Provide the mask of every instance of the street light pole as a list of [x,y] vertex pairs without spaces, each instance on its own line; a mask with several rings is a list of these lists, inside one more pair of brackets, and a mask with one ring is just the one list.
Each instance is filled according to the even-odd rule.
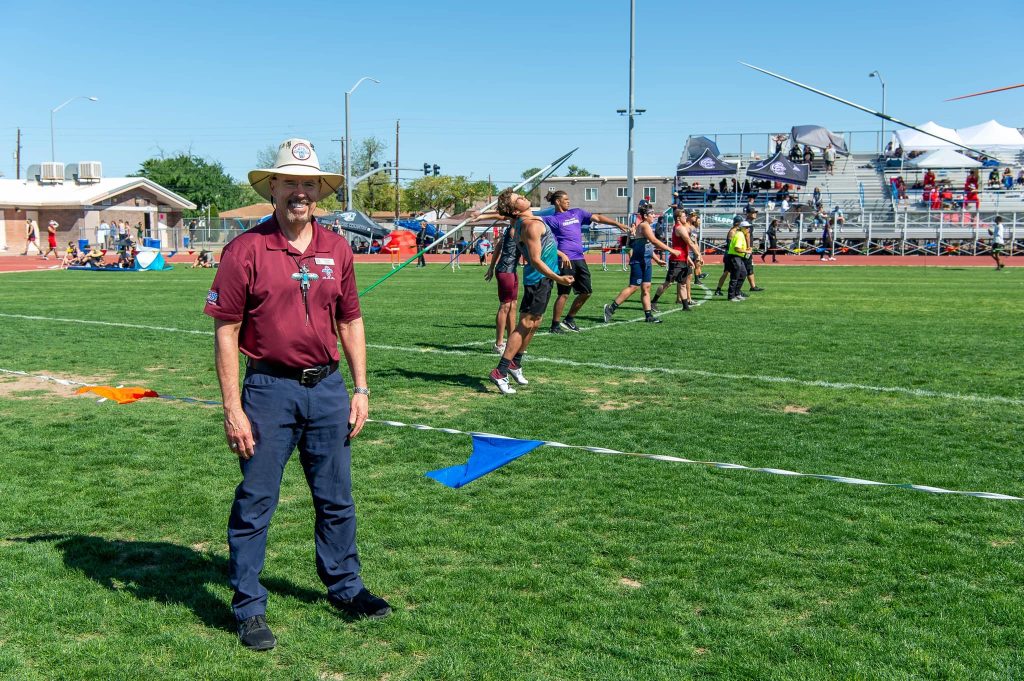
[[[881,112],[884,117],[886,110],[886,106],[885,83],[880,74],[879,71],[875,70],[869,74],[869,77],[877,77],[881,85],[882,93],[882,107]],[[882,151],[885,147],[884,133],[885,131],[885,119],[881,118],[881,136],[879,146],[879,155],[882,156]]]
[[55,161],[54,125],[54,116],[57,111],[74,101],[78,99],[87,99],[94,102],[98,101],[98,97],[92,96],[76,96],[69,99],[51,110],[51,119],[50,123],[51,133],[51,161]]
[[344,146],[345,151],[343,161],[343,173],[345,177],[346,195],[346,210],[353,210],[352,193],[353,184],[350,179],[351,154],[349,120],[349,100],[351,95],[359,86],[364,81],[368,80],[380,84],[379,80],[368,76],[364,76],[357,81],[350,90],[345,93],[344,102],[345,125]]
[[628,139],[627,162],[627,221],[632,214],[634,206],[634,116],[635,93],[634,86],[635,68],[634,64],[635,54],[635,0],[630,0],[629,73],[628,114]]

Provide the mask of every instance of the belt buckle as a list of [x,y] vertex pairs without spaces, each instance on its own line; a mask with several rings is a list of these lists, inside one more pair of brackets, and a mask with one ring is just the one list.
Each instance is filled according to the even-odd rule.
[[326,373],[326,367],[315,367],[313,368],[303,369],[300,380],[300,384],[307,387],[313,387],[325,377]]

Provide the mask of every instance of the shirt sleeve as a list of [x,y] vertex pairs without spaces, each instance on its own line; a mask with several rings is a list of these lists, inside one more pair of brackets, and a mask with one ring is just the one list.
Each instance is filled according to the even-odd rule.
[[336,307],[335,317],[338,322],[349,322],[359,318],[361,314],[354,270],[353,257],[351,249],[346,241],[342,240],[339,250],[340,254],[340,293]]
[[224,250],[213,282],[207,296],[204,311],[206,315],[222,321],[238,322],[243,320],[248,292],[251,286],[253,267],[251,251],[236,240],[228,245]]
[[582,209],[578,209],[579,213],[580,220],[582,225],[591,224],[592,222],[592,213],[589,212]]

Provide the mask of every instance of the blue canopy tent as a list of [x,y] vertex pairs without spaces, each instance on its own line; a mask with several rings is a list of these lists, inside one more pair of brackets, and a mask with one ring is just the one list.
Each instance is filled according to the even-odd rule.
[[802,186],[806,186],[808,182],[809,166],[805,164],[795,164],[787,159],[781,151],[770,158],[752,163],[746,170],[746,176]]
[[737,173],[737,166],[722,160],[707,147],[698,158],[688,163],[677,165],[676,177],[691,176],[713,176],[732,175]]
[[715,142],[704,136],[688,138],[684,152],[684,158],[691,161],[697,159],[702,156],[704,152],[709,150],[715,157],[720,157],[721,153]]
[[370,239],[384,238],[388,235],[389,231],[375,222],[364,213],[357,210],[351,211],[335,212],[316,219],[321,226],[331,229],[336,221],[342,230]]

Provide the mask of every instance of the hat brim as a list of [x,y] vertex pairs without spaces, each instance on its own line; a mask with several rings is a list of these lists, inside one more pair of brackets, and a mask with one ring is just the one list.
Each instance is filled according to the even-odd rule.
[[303,176],[320,177],[320,191],[317,200],[337,191],[344,182],[344,176],[336,173],[326,173],[304,165],[295,165],[287,165],[272,169],[259,169],[248,172],[248,178],[249,182],[255,191],[265,199],[270,200],[271,196],[269,182],[272,177],[278,175]]

